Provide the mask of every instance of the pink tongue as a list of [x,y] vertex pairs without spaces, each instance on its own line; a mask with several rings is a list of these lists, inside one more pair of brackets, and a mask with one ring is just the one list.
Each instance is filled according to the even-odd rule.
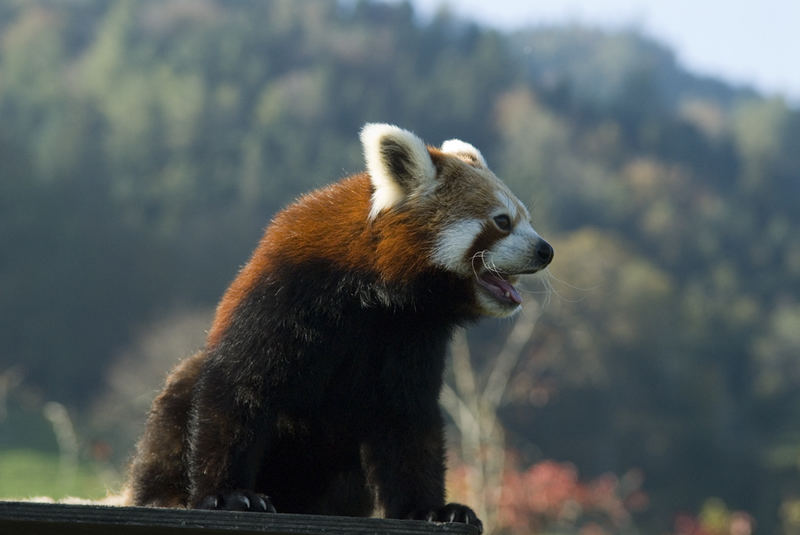
[[518,304],[522,304],[522,298],[514,286],[507,281],[494,275],[487,273],[480,277],[481,281],[484,283],[483,285],[499,298]]

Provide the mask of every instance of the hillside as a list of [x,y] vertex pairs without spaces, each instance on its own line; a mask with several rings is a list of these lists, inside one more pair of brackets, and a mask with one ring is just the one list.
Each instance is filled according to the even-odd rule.
[[[494,170],[532,206],[535,225],[555,246],[553,293],[501,413],[514,446],[529,463],[546,457],[573,462],[587,475],[641,468],[652,501],[648,513],[663,527],[677,510],[696,511],[710,495],[755,515],[766,534],[779,524],[779,507],[798,503],[800,336],[800,209],[800,113],[784,103],[685,72],[668,49],[637,34],[576,27],[547,27],[506,34],[445,15],[420,23],[409,5],[359,2],[347,8],[325,1],[21,1],[0,1],[0,251],[0,321],[4,336],[0,370],[22,370],[24,391],[70,406],[88,437],[105,435],[91,407],[100,400],[122,400],[114,374],[144,353],[151,368],[138,391],[151,392],[170,365],[193,349],[176,342],[167,355],[146,347],[154,332],[209,310],[248,255],[272,214],[301,192],[362,169],[356,132],[367,121],[395,122],[436,144],[455,135],[479,146]],[[475,355],[490,359],[508,326],[485,322],[471,331]],[[128,454],[123,443],[114,453],[119,462]]]

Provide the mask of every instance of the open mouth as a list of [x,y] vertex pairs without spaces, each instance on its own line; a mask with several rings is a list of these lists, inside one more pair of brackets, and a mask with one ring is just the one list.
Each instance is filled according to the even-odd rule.
[[496,272],[486,271],[477,276],[477,280],[478,284],[497,300],[502,303],[516,306],[522,304],[522,297],[511,281],[513,277],[509,276],[505,278]]

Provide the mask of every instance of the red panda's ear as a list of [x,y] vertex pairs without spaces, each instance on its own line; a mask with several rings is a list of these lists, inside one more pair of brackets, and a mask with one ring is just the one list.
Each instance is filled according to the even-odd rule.
[[488,169],[488,165],[479,150],[472,145],[458,139],[451,139],[444,142],[441,147],[441,151],[445,153],[451,154],[463,160],[467,163],[474,166],[486,168]]
[[432,183],[436,176],[436,169],[424,142],[413,133],[393,125],[376,123],[367,123],[360,133],[367,169],[374,189],[370,214],[371,220],[382,211],[390,208],[404,199],[413,192]]

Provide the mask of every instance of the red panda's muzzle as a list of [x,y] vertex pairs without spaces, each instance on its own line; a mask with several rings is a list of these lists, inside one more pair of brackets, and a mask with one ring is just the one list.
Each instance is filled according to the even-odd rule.
[[522,304],[522,297],[515,287],[507,280],[494,273],[487,271],[477,277],[477,282],[497,299],[502,302],[518,305]]

